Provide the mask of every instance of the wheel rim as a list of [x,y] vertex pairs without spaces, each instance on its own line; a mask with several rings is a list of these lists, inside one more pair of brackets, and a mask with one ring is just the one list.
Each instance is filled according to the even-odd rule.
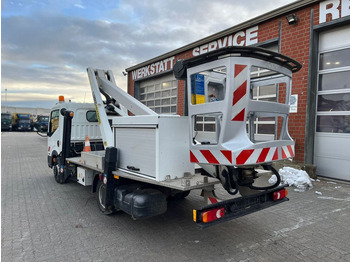
[[104,210],[105,208],[105,206],[102,201],[104,195],[104,191],[103,193],[104,189],[103,186],[105,185],[101,184],[98,192],[99,199],[99,203]]

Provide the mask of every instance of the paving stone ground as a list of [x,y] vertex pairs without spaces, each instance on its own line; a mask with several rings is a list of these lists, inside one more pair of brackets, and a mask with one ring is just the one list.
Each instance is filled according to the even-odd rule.
[[324,181],[314,182],[314,189],[304,193],[293,192],[293,188],[289,188],[290,201],[250,215],[205,229],[198,228],[192,221],[192,209],[198,206],[200,202],[199,191],[194,191],[185,199],[168,203],[168,213],[151,219],[134,221],[126,214],[120,213],[110,216],[103,215],[98,209],[94,194],[90,192],[90,188],[72,182],[62,185],[56,183],[52,174],[52,170],[47,167],[47,149],[46,140],[35,133],[1,132],[1,261],[153,261],[225,261],[229,262],[248,261],[350,261],[350,186],[344,183]]

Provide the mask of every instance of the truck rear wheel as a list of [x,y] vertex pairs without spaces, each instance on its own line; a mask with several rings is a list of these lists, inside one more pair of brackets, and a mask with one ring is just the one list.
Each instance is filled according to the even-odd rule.
[[99,208],[102,212],[102,213],[106,215],[110,215],[116,212],[116,210],[114,207],[114,206],[109,209],[108,210],[103,202],[104,196],[105,198],[106,190],[106,185],[100,180],[98,180],[96,192],[97,199],[97,203]]

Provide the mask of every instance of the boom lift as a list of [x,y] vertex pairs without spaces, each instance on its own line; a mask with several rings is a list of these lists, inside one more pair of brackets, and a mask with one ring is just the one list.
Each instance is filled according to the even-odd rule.
[[[174,66],[174,74],[177,79],[186,81],[187,93],[187,116],[159,115],[116,86],[112,71],[87,68],[94,101],[94,110],[92,105],[68,103],[63,102],[55,106],[51,112],[59,112],[59,132],[52,132],[55,115],[51,113],[49,129],[49,166],[53,168],[57,183],[65,183],[69,177],[76,178],[82,185],[92,185],[93,190],[97,192],[97,200],[102,213],[111,214],[118,210],[124,211],[136,219],[154,216],[166,212],[166,199],[186,197],[193,189],[201,189],[207,205],[193,210],[194,221],[199,225],[204,227],[235,218],[288,200],[285,185],[280,186],[280,176],[271,163],[294,156],[294,142],[288,133],[289,103],[292,73],[300,70],[301,65],[292,59],[277,53],[256,47],[228,47],[186,60],[178,60]],[[97,151],[83,152],[78,140],[74,140],[78,135],[76,130],[84,125],[82,117],[77,115],[77,111],[83,108],[88,112],[95,112],[100,134],[95,142]],[[256,120],[261,118],[271,119],[276,122],[277,135],[270,140],[261,141],[254,131]],[[278,88],[277,99],[279,93],[285,96],[279,101],[260,101],[253,98],[256,88],[272,87]],[[277,175],[277,182],[272,185],[258,185],[257,181],[262,168]],[[221,201],[215,196],[215,185],[220,184],[230,196],[240,193],[241,197],[232,198]],[[96,134],[97,122],[91,129],[85,128],[83,136]],[[210,133],[200,128],[201,124],[209,123]]]

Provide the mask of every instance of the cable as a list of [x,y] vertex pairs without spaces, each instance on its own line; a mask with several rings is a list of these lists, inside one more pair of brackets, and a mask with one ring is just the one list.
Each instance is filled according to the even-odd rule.
[[[47,133],[46,135],[42,135],[46,133],[37,131],[36,133],[40,136],[43,137],[47,137]],[[42,134],[41,135],[41,133],[42,133]]]

